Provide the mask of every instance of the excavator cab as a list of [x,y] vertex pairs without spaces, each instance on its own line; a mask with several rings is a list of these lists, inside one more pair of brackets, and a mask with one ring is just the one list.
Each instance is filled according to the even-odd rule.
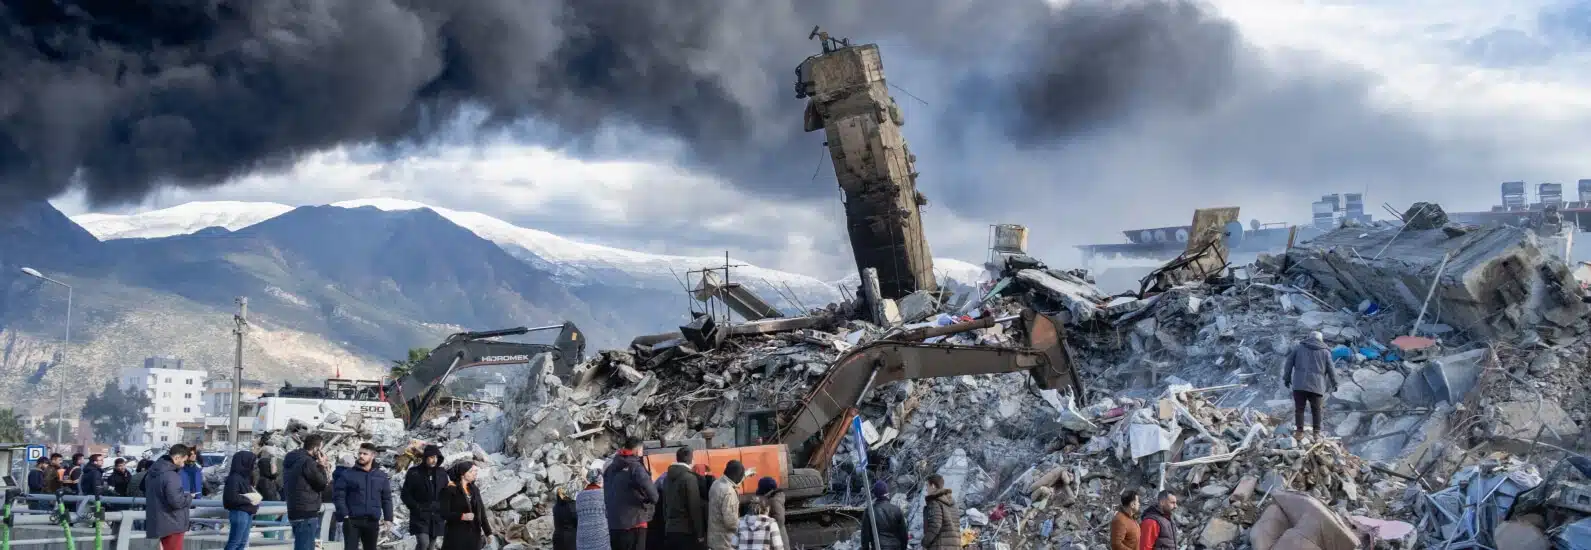
[[740,412],[735,428],[734,441],[736,446],[748,446],[768,444],[777,442],[778,437],[777,411],[770,409]]

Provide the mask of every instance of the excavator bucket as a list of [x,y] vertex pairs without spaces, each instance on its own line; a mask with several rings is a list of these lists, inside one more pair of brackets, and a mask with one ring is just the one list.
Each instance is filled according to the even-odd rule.
[[1068,391],[1074,395],[1079,406],[1086,404],[1086,393],[1066,341],[1063,325],[1049,317],[1032,310],[1025,310],[1022,315],[1028,338],[1028,346],[1043,353],[1049,360],[1033,368],[1030,373],[1042,388],[1060,391]]
[[410,370],[409,374],[386,389],[388,401],[394,405],[403,404],[408,407],[411,426],[418,421],[435,396],[438,388],[457,370],[481,366],[522,364],[531,362],[536,355],[543,353],[554,353],[553,367],[555,375],[566,381],[575,367],[583,358],[586,340],[582,332],[571,322],[562,324],[558,338],[551,344],[512,342],[492,339],[505,336],[514,336],[556,327],[543,327],[535,329],[520,327],[487,331],[465,332],[451,335]]

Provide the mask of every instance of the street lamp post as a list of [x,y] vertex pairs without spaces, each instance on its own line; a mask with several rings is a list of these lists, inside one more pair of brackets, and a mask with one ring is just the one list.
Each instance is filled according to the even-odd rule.
[[[65,283],[46,276],[37,270],[30,267],[22,267],[21,272],[25,274],[67,288],[67,300],[65,318],[65,328],[63,342],[60,352],[60,357],[56,362],[56,366],[60,367],[64,362],[66,357],[66,351],[70,344],[70,336],[73,288]],[[58,405],[56,429],[56,440],[58,444],[63,442],[62,426],[64,422],[64,404],[65,382],[63,379],[58,395]]]

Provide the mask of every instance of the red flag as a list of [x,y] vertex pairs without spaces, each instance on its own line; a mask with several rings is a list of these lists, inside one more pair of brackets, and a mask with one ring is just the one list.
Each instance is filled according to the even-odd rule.
[[336,369],[334,377],[337,378],[341,378],[340,368],[340,364],[339,366],[335,367]]

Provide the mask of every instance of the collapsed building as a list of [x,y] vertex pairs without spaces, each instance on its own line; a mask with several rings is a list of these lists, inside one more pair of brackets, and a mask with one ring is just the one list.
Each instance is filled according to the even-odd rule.
[[[689,444],[702,460],[714,451],[786,447],[788,469],[758,468],[801,497],[789,507],[791,528],[806,547],[855,547],[867,476],[886,481],[917,532],[926,475],[940,473],[961,505],[967,542],[993,548],[1102,547],[1117,495],[1126,490],[1176,490],[1185,502],[1174,515],[1190,546],[1205,548],[1330,548],[1459,545],[1531,548],[1583,544],[1591,530],[1586,495],[1591,463],[1578,458],[1591,412],[1584,297],[1561,283],[1568,268],[1524,233],[1508,228],[1416,223],[1345,227],[1246,266],[1224,265],[1217,237],[1146,278],[1142,292],[1110,296],[1092,288],[1087,271],[1054,269],[1025,254],[1012,254],[978,291],[962,298],[911,292],[886,309],[856,300],[789,317],[722,325],[706,314],[673,333],[638,337],[627,350],[605,350],[563,372],[551,355],[541,355],[499,406],[474,409],[444,401],[405,432],[402,422],[330,416],[320,425],[293,428],[330,434],[334,454],[352,454],[354,444],[367,440],[387,449],[387,466],[411,439],[441,444],[448,463],[471,459],[484,468],[479,483],[504,548],[544,548],[552,533],[550,508],[556,488],[577,489],[586,470],[611,454],[619,438],[641,436],[654,454]],[[1328,399],[1326,433],[1302,441],[1292,438],[1291,401],[1279,378],[1290,348],[1316,330],[1328,340],[1341,384]],[[295,443],[283,433],[264,454],[279,456]]]

